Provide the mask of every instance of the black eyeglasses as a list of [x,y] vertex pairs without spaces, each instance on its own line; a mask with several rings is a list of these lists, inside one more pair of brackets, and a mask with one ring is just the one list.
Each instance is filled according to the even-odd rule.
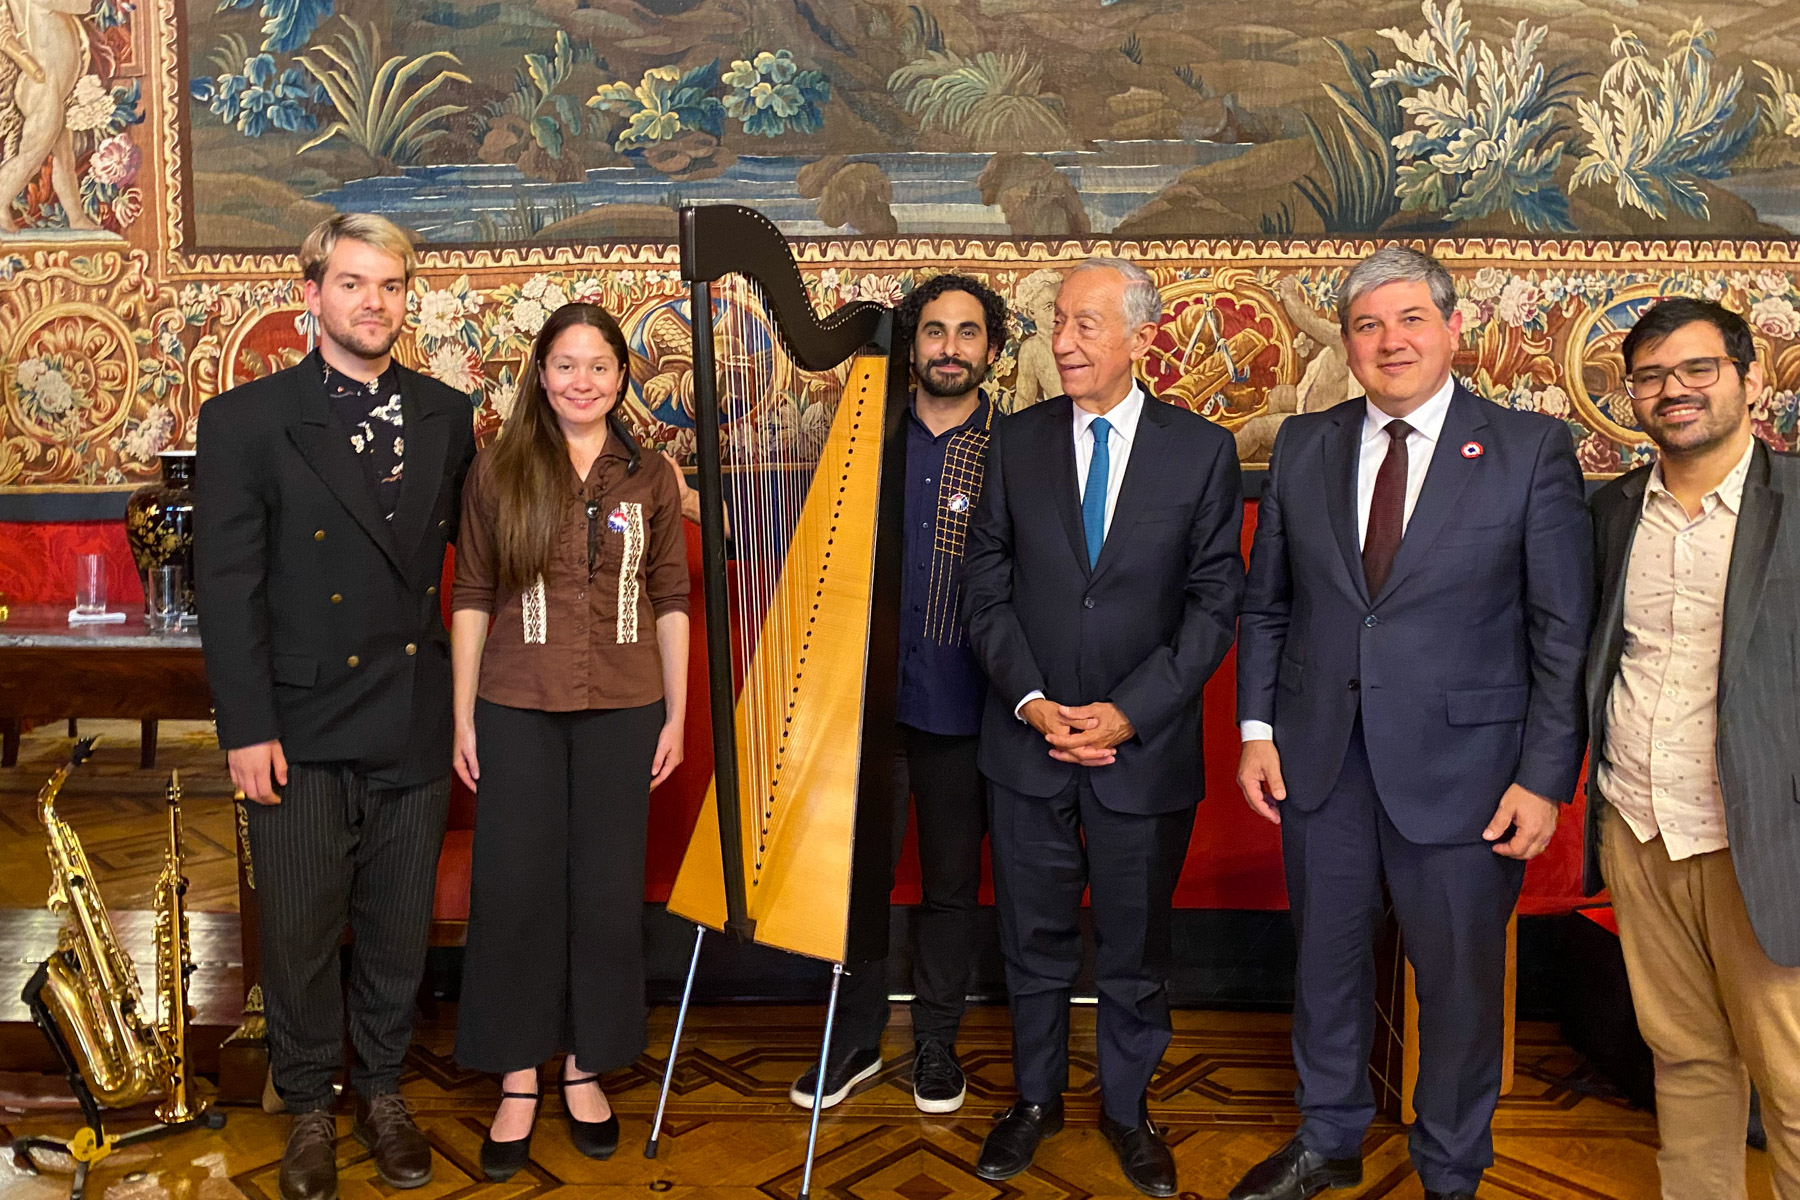
[[1693,388],[1704,388],[1717,382],[1723,364],[1729,363],[1741,367],[1736,360],[1728,356],[1711,356],[1686,360],[1672,367],[1647,367],[1628,373],[1624,379],[1625,390],[1632,399],[1648,400],[1660,396],[1665,388],[1668,377],[1673,375],[1682,386]]

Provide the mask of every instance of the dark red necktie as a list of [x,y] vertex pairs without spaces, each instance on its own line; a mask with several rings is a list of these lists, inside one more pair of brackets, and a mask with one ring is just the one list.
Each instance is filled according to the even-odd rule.
[[1378,596],[1387,580],[1403,537],[1408,476],[1407,437],[1413,429],[1403,420],[1395,419],[1384,427],[1391,440],[1378,472],[1371,500],[1364,540],[1362,559],[1370,599]]

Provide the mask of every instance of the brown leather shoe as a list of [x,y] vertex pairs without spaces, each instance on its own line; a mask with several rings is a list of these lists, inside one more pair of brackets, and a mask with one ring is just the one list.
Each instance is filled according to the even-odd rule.
[[279,1173],[279,1189],[281,1200],[336,1200],[338,1192],[336,1161],[336,1126],[334,1117],[327,1110],[296,1114],[293,1118]]
[[369,1149],[380,1178],[392,1188],[406,1189],[422,1186],[432,1180],[433,1166],[430,1145],[413,1120],[409,1103],[399,1093],[386,1093],[367,1100],[359,1097],[353,1134],[359,1142]]

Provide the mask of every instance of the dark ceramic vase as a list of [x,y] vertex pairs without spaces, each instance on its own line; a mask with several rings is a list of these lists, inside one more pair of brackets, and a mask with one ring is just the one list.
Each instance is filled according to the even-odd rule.
[[130,495],[126,508],[126,534],[145,593],[147,606],[150,592],[149,571],[158,566],[179,565],[183,568],[184,612],[188,621],[197,619],[193,587],[193,489],[197,459],[194,451],[166,451],[159,454],[161,477],[160,482],[143,486]]

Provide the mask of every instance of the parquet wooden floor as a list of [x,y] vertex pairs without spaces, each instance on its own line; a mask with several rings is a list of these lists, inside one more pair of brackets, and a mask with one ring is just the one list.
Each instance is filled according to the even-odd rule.
[[[481,1182],[477,1151],[498,1091],[492,1078],[465,1072],[451,1061],[455,1013],[447,1005],[421,1026],[403,1086],[437,1152],[436,1177],[417,1200],[558,1198],[596,1200],[650,1193],[738,1200],[792,1200],[798,1190],[806,1130],[805,1114],[786,1100],[787,1087],[816,1051],[818,1010],[742,1006],[696,1009],[681,1062],[659,1159],[641,1158],[673,1021],[667,1008],[652,1014],[651,1053],[605,1081],[624,1125],[620,1153],[607,1163],[585,1160],[567,1142],[558,1101],[548,1100],[533,1145],[533,1164],[505,1186]],[[875,1081],[825,1117],[814,1195],[838,1200],[1069,1200],[1131,1196],[1097,1127],[1091,1007],[1076,1010],[1070,1126],[1043,1146],[1031,1171],[1003,1185],[988,1184],[972,1174],[981,1139],[1010,1094],[1009,1035],[1004,1009],[984,1006],[970,1012],[960,1046],[970,1078],[970,1100],[952,1117],[922,1117],[911,1104],[905,1009],[897,1006],[887,1048],[895,1056]],[[1656,1195],[1654,1120],[1608,1096],[1547,1025],[1526,1024],[1520,1030],[1518,1081],[1496,1118],[1497,1161],[1480,1194],[1489,1200],[1652,1200]],[[1182,1011],[1151,1102],[1174,1144],[1186,1200],[1219,1200],[1243,1171],[1286,1139],[1295,1125],[1286,1016]],[[90,1195],[108,1200],[278,1200],[276,1178],[286,1120],[233,1108],[223,1132],[185,1134],[119,1152],[96,1171]],[[1365,1183],[1360,1189],[1330,1193],[1348,1200],[1418,1200],[1422,1189],[1407,1160],[1404,1129],[1382,1120],[1367,1138]],[[349,1131],[348,1115],[340,1117],[339,1161],[344,1200],[391,1197]],[[0,1193],[8,1200],[52,1200],[66,1194],[67,1175],[23,1176],[0,1155]],[[70,1130],[72,1121],[61,1115],[3,1120],[4,1135]],[[1770,1196],[1765,1156],[1750,1152],[1751,1197]]]
[[[681,1062],[659,1159],[641,1158],[675,1014],[667,1008],[652,1013],[651,1053],[605,1081],[624,1123],[624,1141],[615,1159],[597,1164],[574,1153],[561,1126],[559,1102],[548,1100],[529,1169],[504,1186],[481,1181],[476,1154],[498,1091],[493,1079],[463,1071],[452,1062],[455,1008],[443,1006],[420,1024],[404,1087],[438,1153],[436,1178],[416,1200],[604,1199],[649,1193],[740,1200],[790,1200],[798,1191],[807,1119],[785,1099],[790,1082],[817,1054],[818,1009],[730,1006],[696,1009]],[[1075,1011],[1070,1127],[1044,1145],[1030,1172],[1001,1186],[984,1183],[972,1173],[982,1137],[1010,1096],[1009,1029],[1003,1007],[972,1009],[959,1046],[970,1077],[970,1100],[952,1117],[924,1117],[911,1104],[906,1009],[897,1006],[886,1049],[893,1057],[879,1077],[825,1118],[814,1195],[842,1200],[1010,1200],[1132,1196],[1096,1126],[1092,1008]],[[90,721],[81,730],[113,736],[66,788],[61,806],[79,828],[108,904],[116,913],[147,908],[162,854],[161,793],[168,766],[181,766],[185,790],[191,900],[196,910],[236,911],[230,783],[205,723],[164,723],[158,771],[137,770],[136,723]],[[1655,1200],[1655,1121],[1612,1096],[1547,1024],[1524,1023],[1519,1030],[1517,1083],[1496,1117],[1497,1161],[1480,1194],[1488,1200]],[[1286,1015],[1179,1011],[1174,1041],[1153,1086],[1152,1107],[1174,1144],[1186,1200],[1218,1200],[1247,1168],[1287,1138],[1297,1123]],[[236,1107],[220,1133],[192,1132],[121,1151],[97,1169],[88,1194],[98,1200],[273,1200],[287,1119]],[[48,876],[31,800],[69,745],[60,723],[25,736],[19,767],[0,771],[0,907],[41,909]],[[1343,1200],[1418,1200],[1422,1190],[1407,1160],[1404,1128],[1382,1120],[1365,1142],[1366,1182]],[[339,1157],[344,1200],[392,1197],[349,1132],[348,1115],[340,1117]],[[68,1174],[24,1175],[0,1152],[0,1199],[49,1200],[67,1195]],[[26,1116],[0,1111],[0,1143],[25,1133],[71,1133],[68,1114]],[[1752,1200],[1770,1197],[1766,1156],[1749,1153]],[[119,1116],[119,1129],[148,1119],[141,1112]]]
[[[165,792],[170,768],[179,768],[182,781],[188,903],[193,911],[235,912],[238,908],[232,785],[210,721],[165,721],[159,729],[157,768],[139,769],[139,722],[116,720],[82,720],[79,733],[103,738],[93,757],[70,777],[57,803],[58,810],[76,829],[109,909],[149,909],[165,850]],[[22,737],[18,765],[0,770],[0,908],[43,908],[49,880],[42,827],[36,821],[35,798],[46,779],[67,757],[71,744],[64,722],[56,721],[28,732]]]

